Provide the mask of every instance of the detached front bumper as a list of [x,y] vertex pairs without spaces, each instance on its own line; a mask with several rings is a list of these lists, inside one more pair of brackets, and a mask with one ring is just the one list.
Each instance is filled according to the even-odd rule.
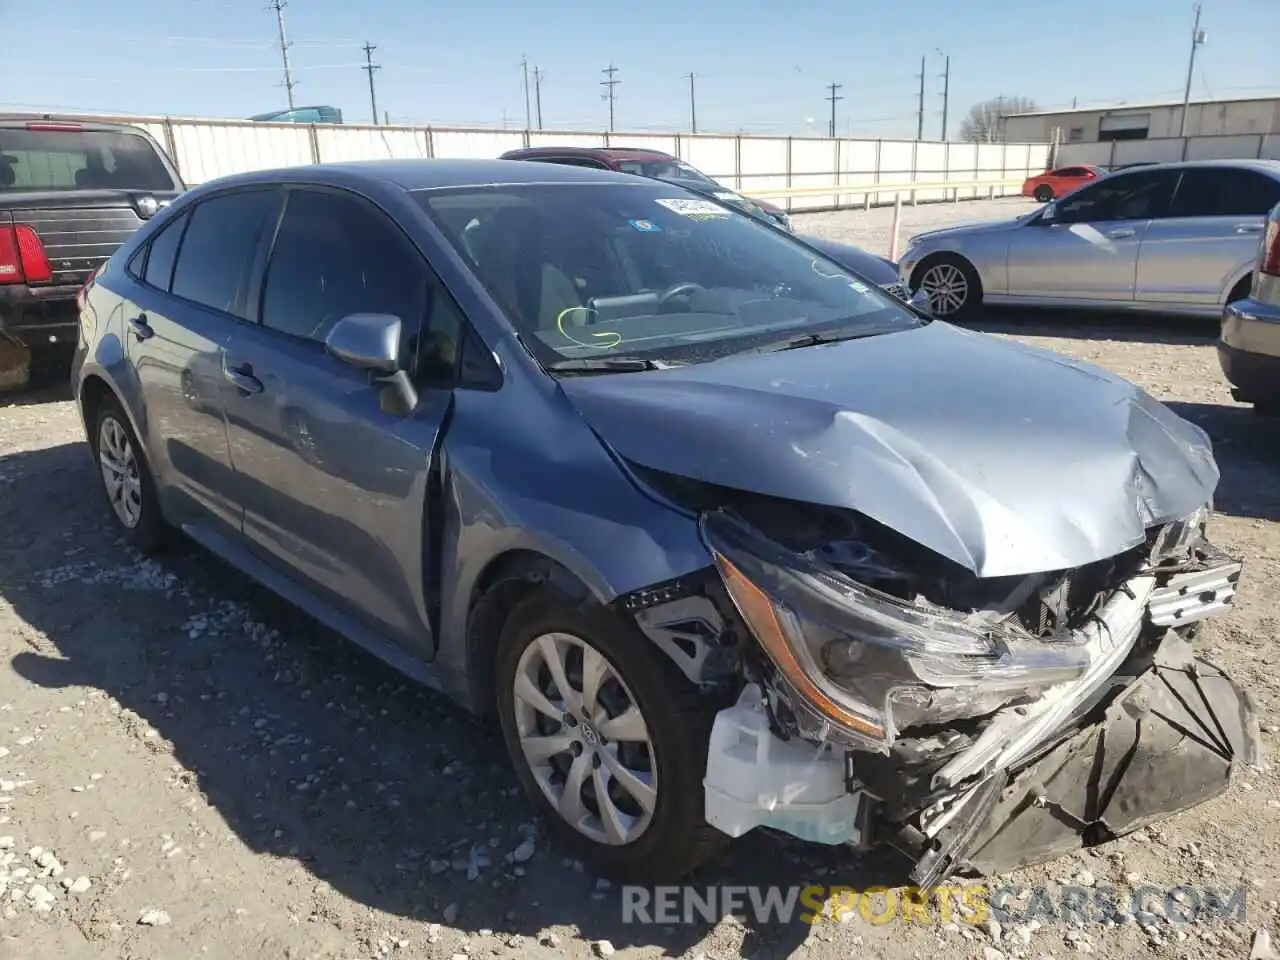
[[[1186,572],[1137,575],[1119,587],[1077,637],[1087,650],[1088,666],[1079,677],[1050,687],[1034,700],[998,710],[967,731],[964,747],[941,755],[894,750],[889,757],[776,735],[767,702],[751,684],[736,706],[717,715],[706,783],[707,820],[734,837],[757,826],[771,827],[805,839],[860,847],[885,839],[914,859],[913,881],[925,887],[958,872],[999,873],[1115,838],[1201,803],[1225,790],[1237,764],[1257,762],[1258,729],[1249,697],[1217,668],[1193,657],[1190,637],[1197,622],[1229,610],[1242,565],[1203,542]],[[884,788],[886,765],[910,789]]]

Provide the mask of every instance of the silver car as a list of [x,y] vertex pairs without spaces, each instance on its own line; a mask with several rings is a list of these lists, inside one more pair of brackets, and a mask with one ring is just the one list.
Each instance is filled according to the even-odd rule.
[[966,225],[913,236],[898,269],[912,291],[924,289],[935,316],[962,319],[973,314],[982,304],[1137,310],[1218,318],[1225,305],[1247,296],[1267,213],[1280,199],[1280,162],[1260,160],[1225,160],[1152,165],[1119,172],[1014,220]]

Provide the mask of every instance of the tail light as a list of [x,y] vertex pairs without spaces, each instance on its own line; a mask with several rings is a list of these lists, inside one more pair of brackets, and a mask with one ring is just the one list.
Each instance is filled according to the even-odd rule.
[[25,224],[0,226],[0,284],[49,282],[52,278],[52,271],[43,243],[33,227]]
[[1274,276],[1280,276],[1280,212],[1276,212],[1268,219],[1267,228],[1263,243],[1263,249],[1260,269],[1262,273]]

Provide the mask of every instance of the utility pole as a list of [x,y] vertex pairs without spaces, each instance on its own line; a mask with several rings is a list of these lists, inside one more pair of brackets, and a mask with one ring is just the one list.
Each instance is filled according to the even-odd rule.
[[539,66],[535,65],[534,69],[534,73],[536,116],[537,129],[543,129],[542,109],[541,98],[541,88],[543,73]]
[[294,100],[293,91],[296,84],[292,78],[288,52],[289,44],[286,38],[283,10],[287,4],[287,0],[270,0],[270,8],[274,10],[276,16],[278,29],[278,39],[283,66],[284,78],[283,86],[286,88],[288,107],[294,109]]
[[1003,141],[1003,106],[1005,99],[1004,95],[1000,94],[997,99],[997,112],[996,123],[994,133],[994,140],[991,139],[992,135],[992,131],[988,130],[988,142],[999,142]]
[[919,81],[918,110],[917,141],[923,140],[924,122],[924,112],[926,57],[922,55],[921,62],[921,69],[918,75]]
[[605,99],[609,102],[609,131],[614,132],[615,110],[615,101],[616,97],[615,88],[621,81],[614,79],[614,75],[618,70],[611,62],[609,66],[600,71],[608,76],[607,80],[601,81],[601,85],[605,87],[607,92],[601,96]]
[[363,47],[366,59],[366,65],[362,68],[367,72],[368,77],[371,106],[372,124],[377,125],[379,120],[377,106],[374,77],[374,72],[382,67],[372,62],[371,56],[376,47],[366,41]]
[[941,95],[943,99],[943,103],[941,129],[941,139],[945,142],[947,138],[948,112],[949,102],[949,91],[950,57],[938,48],[938,53],[944,56],[945,60],[944,72],[940,75],[943,80],[943,91]]
[[837,94],[837,90],[842,89],[842,84],[833,82],[827,86],[831,93],[827,98],[831,104],[831,112],[829,124],[829,135],[832,139],[836,137],[836,105],[837,101],[845,99]]
[[1189,106],[1189,100],[1192,83],[1195,60],[1198,47],[1206,41],[1206,33],[1200,29],[1201,5],[1197,2],[1194,6],[1195,17],[1193,26],[1192,37],[1181,118],[1180,137],[1186,138]]
[[691,129],[691,133],[697,133],[696,101],[695,84],[695,74],[691,71],[686,77],[689,82],[689,93],[690,107]]
[[523,90],[526,113],[526,130],[532,128],[532,119],[529,82],[528,64],[527,57],[522,56],[521,65],[523,76]]

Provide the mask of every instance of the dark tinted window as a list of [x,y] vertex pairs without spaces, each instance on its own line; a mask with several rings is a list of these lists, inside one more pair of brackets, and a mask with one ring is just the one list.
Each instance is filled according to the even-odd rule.
[[392,222],[369,205],[348,195],[299,189],[290,194],[266,276],[261,321],[266,326],[299,337],[322,341],[337,320],[351,313],[390,313],[402,319],[407,338],[415,333],[427,306],[429,273]]
[[1170,212],[1170,216],[1185,217],[1208,216],[1264,216],[1280,201],[1280,182],[1253,170],[1224,168],[1191,168],[1184,171]]
[[152,239],[147,257],[145,274],[143,278],[148,284],[162,290],[169,290],[176,258],[188,217],[185,213],[168,224]]
[[171,191],[178,188],[151,142],[141,136],[122,132],[91,132],[73,129],[20,129],[0,129],[0,190],[130,189],[156,191]]
[[536,157],[531,159],[541,162],[548,162],[563,165],[569,165],[595,169],[608,169],[604,163],[590,158],[582,157]]
[[1162,216],[1167,209],[1177,177],[1176,172],[1166,171],[1137,172],[1104,178],[1073,193],[1058,204],[1055,212],[1057,221],[1069,223],[1140,219]]
[[172,290],[174,294],[215,309],[245,317],[243,296],[252,264],[265,228],[276,209],[277,192],[273,190],[253,190],[224,194],[199,203],[190,215],[173,279]]
[[1086,172],[1083,168],[1076,167],[1061,168],[1050,175],[1066,178],[1078,178],[1086,176]]

